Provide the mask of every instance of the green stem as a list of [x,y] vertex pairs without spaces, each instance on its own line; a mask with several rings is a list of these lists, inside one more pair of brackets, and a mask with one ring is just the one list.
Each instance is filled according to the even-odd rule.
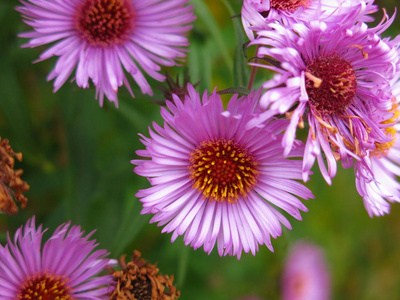
[[182,249],[179,262],[178,263],[177,279],[176,284],[178,287],[182,287],[184,284],[188,268],[189,256],[189,251],[191,251],[191,248],[188,246],[182,246]]

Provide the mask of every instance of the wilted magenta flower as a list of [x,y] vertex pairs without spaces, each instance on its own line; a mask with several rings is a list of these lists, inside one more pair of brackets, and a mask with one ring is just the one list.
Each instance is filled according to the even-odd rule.
[[54,79],[54,91],[58,90],[76,69],[74,78],[79,87],[89,88],[89,77],[96,88],[96,96],[102,106],[104,95],[117,106],[117,89],[124,84],[133,96],[125,71],[131,74],[143,93],[152,95],[152,90],[144,76],[143,72],[160,82],[166,78],[159,73],[161,66],[171,66],[176,65],[178,60],[184,57],[186,51],[183,47],[188,46],[189,42],[185,35],[192,27],[191,22],[195,19],[191,6],[186,6],[188,0],[157,0],[151,1],[127,0],[21,0],[22,6],[17,7],[18,11],[22,13],[26,24],[32,27],[34,31],[20,34],[21,37],[32,39],[24,47],[34,47],[51,43],[55,43],[41,55],[38,62],[54,56],[59,56],[54,68],[48,76],[48,80]]
[[278,21],[288,25],[304,21],[311,21],[315,20],[322,21],[326,23],[342,23],[347,19],[351,19],[361,21],[372,21],[373,19],[369,14],[377,11],[377,6],[373,4],[374,0],[288,0],[284,1],[280,0],[244,0],[241,12],[242,22],[245,32],[250,40],[254,40],[254,35],[253,31],[268,29],[269,24],[273,22]]
[[400,113],[398,105],[400,94],[400,82],[396,82],[393,93],[394,95],[393,106],[389,113],[391,113],[390,117],[381,123],[384,128],[385,134],[392,138],[388,143],[376,143],[376,149],[369,151],[369,155],[364,157],[359,161],[355,162],[356,185],[358,193],[363,197],[364,205],[370,217],[377,216],[381,216],[390,212],[390,204],[386,201],[393,202],[400,202],[400,184],[397,179],[400,175],[400,136],[399,117]]
[[8,242],[4,247],[0,244],[0,298],[4,300],[27,299],[78,299],[82,300],[93,299],[108,299],[109,286],[112,282],[112,277],[108,275],[96,276],[106,268],[109,260],[104,258],[107,254],[105,250],[94,250],[97,245],[94,240],[88,240],[91,234],[83,237],[84,232],[77,226],[70,227],[70,222],[59,226],[49,239],[42,245],[42,238],[45,231],[40,225],[36,230],[35,219],[31,218],[24,227],[19,228],[16,232],[13,240],[8,236]]
[[[163,107],[161,113],[165,121],[164,127],[153,124],[155,130],[150,130],[150,138],[143,137],[142,141],[147,149],[136,152],[145,159],[132,160],[137,166],[134,171],[138,174],[148,178],[153,187],[137,192],[143,203],[143,214],[151,213],[155,215],[150,222],[159,222],[158,226],[164,226],[163,232],[172,232],[172,242],[180,235],[184,235],[184,242],[196,249],[203,246],[205,251],[210,253],[217,242],[219,255],[236,255],[240,258],[242,251],[256,253],[259,245],[265,244],[272,251],[270,236],[275,238],[281,235],[281,223],[290,229],[290,223],[274,206],[278,207],[296,218],[301,219],[299,210],[307,211],[306,207],[295,196],[307,199],[314,196],[308,189],[294,179],[301,179],[301,164],[300,160],[286,159],[282,156],[281,143],[282,135],[280,134],[287,124],[287,120],[276,120],[251,129],[246,129],[246,125],[258,111],[259,91],[242,98],[232,97],[225,111],[221,98],[215,91],[209,97],[205,92],[202,98],[189,84],[188,94],[182,102],[177,95],[173,95],[174,103],[167,101],[168,110]],[[295,142],[294,150],[289,157],[300,157],[304,151],[301,143]]]
[[[259,37],[251,43],[259,45],[258,57],[272,61],[272,65],[253,63],[253,65],[269,69],[278,73],[262,86],[268,89],[259,101],[263,109],[270,109],[263,113],[269,115],[273,113],[285,114],[291,120],[283,139],[284,152],[286,156],[291,150],[298,126],[302,128],[307,121],[308,132],[303,163],[303,179],[307,181],[309,172],[316,158],[323,176],[329,184],[336,173],[336,161],[340,160],[345,168],[352,166],[354,158],[359,159],[375,148],[376,143],[385,143],[391,140],[381,129],[381,125],[377,117],[372,118],[372,112],[382,115],[380,120],[384,120],[392,104],[392,93],[390,82],[398,68],[397,40],[381,39],[380,34],[392,23],[393,19],[372,28],[361,22],[354,25],[344,24],[327,27],[325,23],[316,21],[312,22],[295,24],[289,28],[276,23],[271,25],[275,30],[258,31]],[[262,115],[257,119],[253,120],[252,125],[262,122]],[[325,160],[322,154],[324,154],[328,168],[325,165]]]
[[306,242],[297,242],[291,250],[286,260],[284,272],[282,280],[282,300],[326,300],[330,299],[330,277],[326,260],[321,248]]

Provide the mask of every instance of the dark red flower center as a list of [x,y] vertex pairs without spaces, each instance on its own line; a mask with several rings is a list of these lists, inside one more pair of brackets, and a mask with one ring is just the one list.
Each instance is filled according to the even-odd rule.
[[27,277],[24,282],[17,294],[15,300],[55,300],[53,299],[62,300],[75,300],[72,296],[69,295],[69,289],[66,283],[66,279],[59,276],[54,276],[46,273]]
[[133,29],[134,25],[134,11],[129,0],[84,0],[80,6],[77,13],[76,26],[82,37],[87,40],[90,45],[95,46],[100,46],[105,47],[121,43]]
[[321,56],[311,61],[307,64],[306,75],[306,89],[309,97],[310,105],[318,112],[322,115],[342,114],[348,106],[353,100],[356,94],[357,82],[355,71],[349,62],[341,58],[337,55],[329,55]]
[[190,155],[190,161],[191,165],[188,167],[190,171],[190,177],[193,181],[193,187],[204,194],[204,198],[221,202],[236,203],[240,195],[244,197],[249,193],[251,188],[255,186],[259,172],[257,168],[258,163],[251,154],[248,153],[247,149],[232,140],[221,139],[212,139],[201,143]]
[[301,7],[308,7],[309,3],[312,0],[270,0],[270,7],[280,11],[290,12],[294,12]]

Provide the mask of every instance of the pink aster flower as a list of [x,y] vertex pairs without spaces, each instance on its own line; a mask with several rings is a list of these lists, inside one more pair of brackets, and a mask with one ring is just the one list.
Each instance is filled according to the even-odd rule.
[[393,108],[389,111],[390,117],[385,120],[381,121],[385,134],[390,137],[390,141],[386,143],[376,143],[376,148],[372,150],[361,160],[355,162],[356,187],[358,192],[363,198],[364,205],[370,217],[377,216],[381,216],[390,212],[390,206],[389,202],[400,202],[400,184],[397,179],[400,175],[400,134],[399,117],[400,113],[398,105],[400,94],[400,82],[396,82],[394,89]]
[[253,31],[267,29],[270,23],[278,21],[288,25],[304,21],[311,21],[315,20],[322,21],[326,23],[342,23],[348,18],[361,21],[372,21],[373,19],[369,14],[377,11],[377,6],[373,4],[374,0],[284,0],[244,0],[241,12],[242,23],[247,36],[251,40],[255,39]]
[[104,258],[107,253],[103,250],[94,250],[96,246],[95,240],[88,240],[91,234],[85,237],[79,226],[70,226],[70,222],[59,226],[49,239],[42,245],[42,238],[45,231],[40,225],[36,230],[35,219],[31,218],[24,227],[19,228],[16,232],[13,240],[8,236],[8,243],[4,246],[0,245],[0,298],[4,300],[27,299],[78,299],[82,300],[93,299],[108,299],[109,286],[112,282],[112,277],[108,275],[97,276],[106,269],[109,260]]
[[[142,141],[146,148],[136,153],[144,158],[131,161],[138,166],[133,170],[138,174],[148,178],[152,186],[137,193],[143,204],[142,214],[155,214],[150,222],[158,222],[159,226],[165,226],[162,231],[172,233],[172,243],[179,235],[184,235],[184,242],[196,249],[202,246],[206,252],[210,253],[217,242],[219,255],[236,255],[240,258],[242,251],[255,255],[260,245],[265,244],[272,251],[270,237],[276,238],[281,235],[281,224],[290,229],[290,223],[277,208],[282,209],[297,219],[301,219],[300,210],[306,211],[306,208],[296,196],[306,199],[314,196],[308,189],[294,179],[301,179],[301,164],[300,160],[286,159],[282,156],[281,143],[282,137],[281,132],[287,125],[287,120],[276,120],[251,129],[246,129],[246,125],[258,110],[259,91],[242,98],[232,97],[225,111],[220,96],[214,91],[209,97],[205,92],[202,98],[191,85],[183,102],[177,95],[173,95],[174,102],[167,101],[168,110],[163,107],[161,113],[165,122],[163,127],[153,123],[154,130],[150,129],[150,138],[142,137]],[[290,157],[300,157],[303,150],[302,144],[296,141]]]
[[322,249],[310,243],[304,242],[297,242],[291,250],[288,256],[285,264],[285,268],[282,280],[282,300],[330,300],[330,277],[327,264]]
[[185,35],[192,27],[191,22],[195,19],[191,6],[186,6],[188,0],[79,0],[21,0],[22,5],[16,8],[23,15],[25,22],[35,30],[19,35],[30,40],[24,47],[34,47],[54,43],[51,47],[41,54],[38,62],[54,56],[59,56],[55,66],[48,76],[48,80],[54,79],[54,91],[58,90],[75,71],[74,79],[79,87],[89,88],[89,77],[96,88],[96,96],[102,106],[104,95],[117,106],[117,91],[120,86],[125,85],[133,96],[126,72],[131,75],[144,94],[152,95],[152,90],[145,78],[144,73],[159,81],[163,81],[166,77],[159,73],[161,66],[173,66],[186,55],[186,47],[189,43]]
[[[382,121],[392,105],[392,93],[390,82],[398,68],[398,61],[397,45],[399,38],[394,40],[382,39],[379,35],[392,23],[393,19],[383,22],[376,27],[370,28],[364,23],[359,22],[351,26],[345,24],[327,27],[325,23],[316,21],[295,24],[289,28],[276,23],[271,25],[274,30],[258,31],[259,37],[251,43],[259,45],[257,57],[265,58],[273,64],[252,63],[252,65],[272,70],[277,73],[272,80],[265,82],[263,87],[268,89],[261,98],[260,103],[263,109],[269,109],[252,121],[253,125],[262,121],[263,116],[275,113],[284,114],[291,120],[282,141],[285,156],[291,151],[297,128],[302,127],[307,121],[308,133],[303,162],[303,179],[308,181],[308,175],[312,166],[317,158],[322,175],[329,184],[336,173],[336,161],[340,160],[345,168],[352,166],[353,158],[358,159],[367,155],[367,151],[375,149],[375,143],[385,143],[391,140],[381,129],[381,124],[372,117],[372,112],[382,115]],[[327,168],[323,154],[326,158]]]

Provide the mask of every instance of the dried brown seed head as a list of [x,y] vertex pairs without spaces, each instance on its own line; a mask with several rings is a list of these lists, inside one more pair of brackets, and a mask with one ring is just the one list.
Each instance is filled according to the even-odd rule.
[[126,264],[125,255],[121,256],[119,263],[121,270],[112,270],[112,274],[116,282],[115,288],[108,300],[173,300],[179,298],[180,294],[173,285],[173,276],[159,274],[159,270],[156,266],[150,264],[140,257],[141,255],[139,251],[134,251],[132,260]]
[[23,170],[14,170],[15,158],[20,161],[22,160],[22,153],[15,153],[9,144],[9,141],[6,139],[2,140],[0,136],[0,211],[9,214],[16,214],[18,211],[18,207],[15,202],[20,202],[23,209],[26,206],[28,199],[22,194],[30,189],[29,185],[19,177],[23,174]]

